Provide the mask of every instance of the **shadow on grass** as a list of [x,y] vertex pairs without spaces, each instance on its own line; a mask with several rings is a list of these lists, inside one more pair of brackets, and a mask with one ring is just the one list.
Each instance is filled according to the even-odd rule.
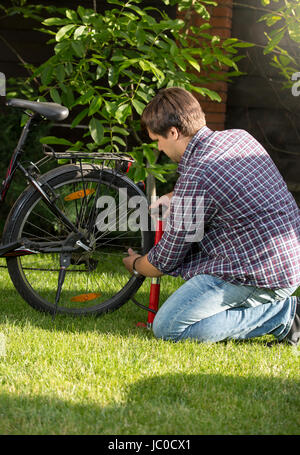
[[[98,404],[94,395],[91,402],[76,402],[76,397],[72,396],[72,401],[58,399],[50,389],[49,396],[16,396],[6,393],[0,394],[0,402],[2,410],[0,425],[0,434],[73,434],[132,435],[145,434],[158,435],[245,434],[299,434],[299,424],[300,386],[299,381],[266,377],[249,377],[202,374],[188,374],[177,373],[145,378],[132,384],[123,384],[119,394],[119,402],[110,400],[110,404],[103,406]],[[99,377],[95,381],[94,388],[102,398],[101,386],[105,395],[105,386]],[[80,384],[74,384],[76,390],[80,389]],[[88,401],[88,395],[84,394],[85,400]]]

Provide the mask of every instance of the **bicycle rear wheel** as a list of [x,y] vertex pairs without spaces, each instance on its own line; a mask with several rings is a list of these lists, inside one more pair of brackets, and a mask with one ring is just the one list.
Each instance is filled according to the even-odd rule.
[[[90,231],[88,240],[91,251],[80,249],[71,255],[71,265],[68,267],[59,302],[57,312],[76,315],[99,314],[115,310],[125,303],[140,287],[144,279],[131,276],[124,267],[122,260],[126,255],[129,247],[141,254],[147,253],[153,244],[153,236],[150,230],[140,227],[133,208],[128,209],[128,200],[134,196],[138,196],[139,201],[146,203],[146,196],[130,179],[109,169],[104,169],[99,166],[83,164],[62,166],[42,176],[39,180],[47,191],[55,195],[55,203],[68,219],[85,235]],[[25,300],[35,309],[53,314],[55,310],[55,298],[57,287],[61,252],[43,253],[7,258],[8,271],[16,289]],[[7,243],[23,238],[36,242],[59,242],[65,240],[72,231],[51,212],[37,191],[30,186],[17,200],[7,220],[3,241]],[[93,229],[88,229],[91,222]]]

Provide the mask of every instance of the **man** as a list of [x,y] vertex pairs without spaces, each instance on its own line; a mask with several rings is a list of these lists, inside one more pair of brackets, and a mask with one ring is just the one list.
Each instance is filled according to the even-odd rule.
[[[158,143],[158,148],[172,160],[179,163],[178,168],[179,177],[173,192],[160,198],[154,205],[169,203],[170,211],[165,232],[159,243],[146,255],[140,256],[129,249],[129,256],[122,261],[129,271],[152,277],[168,274],[175,276],[181,275],[186,281],[160,308],[154,320],[153,329],[155,337],[177,341],[187,338],[212,342],[228,339],[246,339],[272,333],[278,341],[285,341],[292,345],[297,345],[300,337],[300,307],[296,297],[290,297],[300,284],[300,211],[275,165],[266,151],[250,134],[242,130],[211,131],[206,125],[204,115],[198,101],[186,90],[175,87],[161,90],[146,107],[142,115],[142,124],[148,131],[150,138]],[[201,218],[196,216],[199,206],[203,209]],[[196,236],[191,231],[196,220]],[[182,208],[186,202],[188,217]]]

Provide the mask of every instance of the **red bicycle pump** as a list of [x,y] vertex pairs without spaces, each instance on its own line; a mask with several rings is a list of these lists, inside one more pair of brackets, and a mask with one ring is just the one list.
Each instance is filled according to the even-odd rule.
[[[142,327],[146,327],[151,330],[155,316],[155,314],[158,310],[159,305],[160,285],[160,277],[152,277],[151,280],[149,302],[149,307],[148,315],[147,324],[141,322],[136,325]],[[154,245],[156,245],[160,240],[163,234],[163,225],[164,221],[163,212],[163,206],[159,206],[159,213],[156,221],[156,225]],[[151,213],[154,214],[154,212]]]
[[[152,277],[151,282],[149,300],[147,324],[139,321],[136,325],[139,327],[146,327],[151,330],[153,322],[159,306],[160,286],[160,277]],[[157,215],[156,224],[154,244],[155,245],[159,242],[163,234],[163,224],[165,220],[164,215],[168,207],[165,205],[159,205],[158,208],[151,211],[151,215]],[[137,305],[145,309],[147,307],[138,303],[135,298],[132,297],[131,300]],[[126,173],[128,172],[130,167],[133,164],[130,162],[127,167]],[[145,189],[145,182],[139,182],[142,184],[143,190]]]
[[[149,308],[157,312],[159,304],[160,286],[160,277],[153,277],[151,280],[150,292],[149,301]],[[156,227],[154,244],[156,245],[160,240],[163,234],[163,218],[161,213],[160,213],[156,222]],[[156,314],[150,311],[148,312],[147,327],[152,329],[153,322]]]

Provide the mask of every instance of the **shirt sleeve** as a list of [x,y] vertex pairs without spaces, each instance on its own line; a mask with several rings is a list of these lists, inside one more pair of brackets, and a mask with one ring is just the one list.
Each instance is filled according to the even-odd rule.
[[205,231],[217,211],[217,206],[212,196],[203,187],[203,183],[194,178],[190,178],[185,175],[181,175],[175,186],[170,208],[170,214],[166,223],[164,233],[159,243],[152,248],[148,254],[148,261],[159,270],[165,274],[176,276],[180,275],[181,266],[185,261],[185,259],[195,243],[199,243],[205,235]]

